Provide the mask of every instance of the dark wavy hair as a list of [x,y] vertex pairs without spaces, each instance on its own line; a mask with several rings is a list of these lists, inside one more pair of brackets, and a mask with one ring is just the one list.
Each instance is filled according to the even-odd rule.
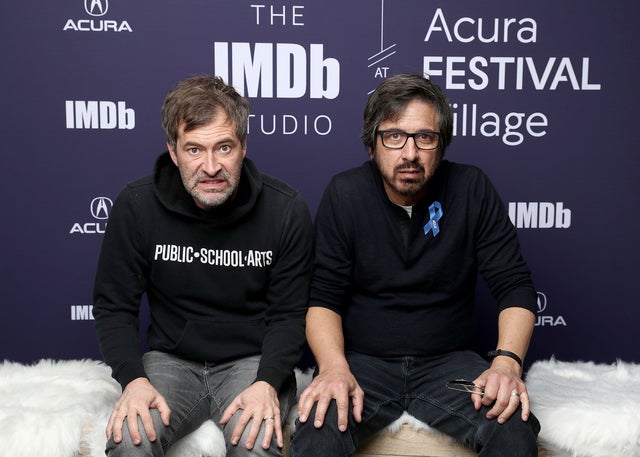
[[396,120],[409,102],[417,99],[431,104],[436,109],[442,141],[440,147],[441,153],[444,154],[446,147],[450,144],[453,134],[453,115],[449,104],[442,90],[428,79],[418,74],[399,74],[385,79],[369,97],[364,112],[364,119],[361,138],[368,150],[374,150],[376,142],[376,131],[381,123],[387,120]]
[[210,75],[212,76],[195,76],[179,82],[167,95],[162,108],[162,127],[168,143],[175,147],[180,126],[184,123],[184,131],[189,131],[208,124],[217,116],[224,113],[235,128],[238,137],[244,146],[247,137],[248,123],[250,104],[232,86],[225,83],[221,77]]

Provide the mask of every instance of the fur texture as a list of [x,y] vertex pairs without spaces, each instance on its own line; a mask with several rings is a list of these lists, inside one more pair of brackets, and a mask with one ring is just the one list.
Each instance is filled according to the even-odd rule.
[[[69,362],[56,362],[49,360],[44,360],[35,365],[27,366],[4,361],[0,366],[0,439],[2,446],[0,453],[4,456],[21,457],[33,456],[46,457],[69,457],[77,455],[89,455],[91,444],[87,438],[95,427],[96,418],[106,406],[114,404],[120,394],[120,386],[110,378],[110,370],[104,365],[98,362],[86,360]],[[104,427],[102,427],[102,455],[104,455]]]
[[637,412],[640,407],[640,365],[619,361],[612,365],[595,364],[591,362],[563,362],[552,360],[534,362],[528,372],[526,379],[533,412],[541,422],[540,442],[557,457],[640,457],[640,419]]
[[[4,361],[0,367],[0,457],[103,457],[106,443],[105,429],[110,413],[121,392],[120,386],[110,377],[110,369],[100,362],[88,360],[70,361],[59,361],[43,360],[36,364],[29,366]],[[197,430],[174,445],[170,450],[167,457],[224,457],[226,451],[222,433],[211,420]]]

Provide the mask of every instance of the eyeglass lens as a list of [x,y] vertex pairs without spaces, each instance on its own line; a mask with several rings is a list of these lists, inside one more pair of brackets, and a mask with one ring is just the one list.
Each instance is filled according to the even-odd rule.
[[417,147],[420,149],[434,149],[438,147],[439,135],[437,132],[425,131],[423,132],[409,133],[401,131],[381,131],[382,142],[385,147],[396,149],[400,149],[404,147],[409,137],[413,138]]

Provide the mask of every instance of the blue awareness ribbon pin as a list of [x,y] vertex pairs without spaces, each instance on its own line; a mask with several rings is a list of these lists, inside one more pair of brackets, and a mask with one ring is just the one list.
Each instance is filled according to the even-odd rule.
[[438,222],[443,214],[442,207],[440,202],[436,201],[429,206],[429,216],[430,220],[424,226],[424,234],[427,235],[429,231],[432,231],[434,237],[437,236],[440,230]]

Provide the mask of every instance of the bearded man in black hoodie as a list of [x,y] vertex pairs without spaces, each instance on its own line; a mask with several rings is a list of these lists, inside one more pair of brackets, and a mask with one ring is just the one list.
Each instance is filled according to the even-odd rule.
[[[184,79],[166,97],[162,111],[162,124],[169,150],[158,158],[152,175],[126,185],[114,204],[104,238],[95,281],[93,313],[102,355],[124,390],[107,423],[107,455],[112,456],[163,455],[171,445],[210,418],[220,425],[227,443],[227,456],[281,456],[283,441],[282,425],[295,399],[294,367],[300,358],[305,340],[305,318],[312,265],[312,224],[307,205],[299,193],[281,181],[261,173],[246,155],[249,103],[219,77],[207,76]],[[143,294],[147,296],[151,316],[147,340],[150,350],[141,356],[139,352],[139,308]]]

